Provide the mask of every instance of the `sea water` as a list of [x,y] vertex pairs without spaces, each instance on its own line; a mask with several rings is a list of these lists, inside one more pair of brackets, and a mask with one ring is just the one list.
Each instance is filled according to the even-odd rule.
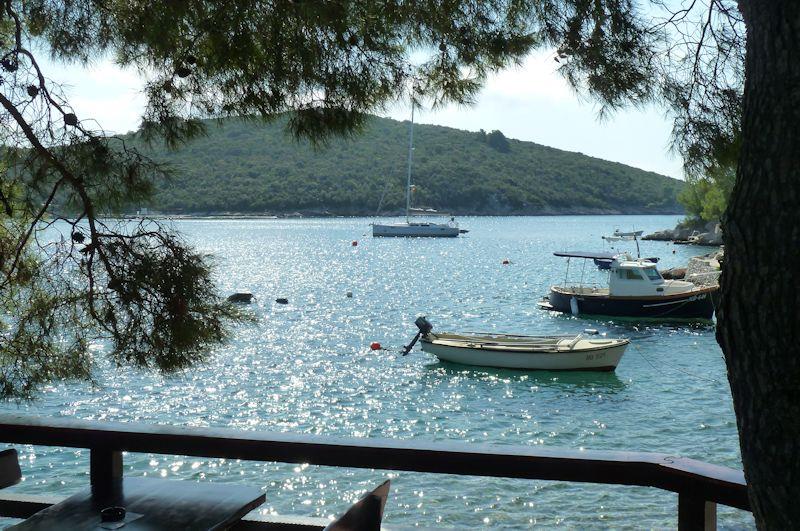
[[[559,216],[551,217],[472,217],[459,220],[469,232],[456,239],[372,238],[368,219],[184,220],[170,222],[200,251],[213,255],[216,277],[224,294],[246,289],[255,293],[254,322],[234,326],[230,343],[216,349],[208,363],[169,377],[116,368],[98,359],[97,389],[85,383],[57,383],[46,387],[37,402],[0,404],[0,411],[45,417],[228,428],[356,438],[383,438],[423,442],[450,441],[533,447],[663,452],[735,468],[741,468],[735,419],[723,359],[711,325],[653,324],[582,319],[538,310],[536,304],[551,284],[564,281],[566,261],[551,254],[561,250],[611,250],[600,237],[619,229],[652,231],[675,226],[678,216]],[[426,474],[144,454],[125,454],[125,474],[193,481],[233,482],[262,487],[267,497],[261,513],[332,517],[388,477],[393,483],[384,521],[402,526],[527,528],[532,525],[574,528],[673,528],[677,522],[677,495],[651,488]],[[425,314],[439,331],[486,331],[525,334],[574,334],[591,327],[608,336],[625,336],[633,340],[615,373],[512,371],[444,364],[417,349],[405,358],[396,353],[416,333],[413,320]],[[25,480],[13,490],[29,493],[68,494],[88,484],[88,450],[18,445]],[[660,268],[679,266],[708,249],[658,242],[640,242],[642,256],[661,256]],[[730,528],[753,527],[751,514],[720,506],[719,526]],[[603,283],[606,274],[572,259],[569,277]],[[637,252],[631,242],[619,242],[616,249]],[[370,343],[379,341],[385,350],[371,351]],[[277,297],[287,297],[289,305],[274,303]]]

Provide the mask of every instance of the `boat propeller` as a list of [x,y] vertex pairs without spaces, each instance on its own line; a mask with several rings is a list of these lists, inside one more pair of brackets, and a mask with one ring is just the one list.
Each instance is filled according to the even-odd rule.
[[425,316],[420,316],[415,320],[415,324],[419,330],[410,343],[403,348],[402,353],[403,356],[409,354],[421,336],[427,334],[432,331],[433,325],[429,322]]

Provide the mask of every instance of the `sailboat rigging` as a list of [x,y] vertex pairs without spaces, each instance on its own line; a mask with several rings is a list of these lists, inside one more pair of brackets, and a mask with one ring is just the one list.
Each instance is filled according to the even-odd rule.
[[[414,118],[415,105],[412,101],[411,121],[409,128],[409,143],[407,172],[405,222],[388,224],[378,223],[372,224],[373,237],[456,237],[467,230],[460,229],[453,217],[448,223],[439,223],[419,221],[411,222],[410,216],[415,210],[411,208],[412,178]],[[439,214],[431,211],[422,211],[423,214]]]

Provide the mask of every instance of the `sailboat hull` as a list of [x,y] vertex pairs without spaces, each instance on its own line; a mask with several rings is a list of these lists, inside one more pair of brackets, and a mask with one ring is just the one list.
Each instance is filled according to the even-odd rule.
[[373,237],[456,237],[460,234],[460,230],[457,226],[453,226],[445,224],[429,223],[399,223],[395,224],[372,224]]

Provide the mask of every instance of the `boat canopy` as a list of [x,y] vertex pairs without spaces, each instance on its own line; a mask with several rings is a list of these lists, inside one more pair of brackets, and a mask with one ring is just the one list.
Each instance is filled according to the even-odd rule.
[[556,256],[571,258],[580,258],[602,260],[613,260],[617,256],[615,253],[605,252],[571,251],[565,251],[561,252],[556,252],[552,253]]

